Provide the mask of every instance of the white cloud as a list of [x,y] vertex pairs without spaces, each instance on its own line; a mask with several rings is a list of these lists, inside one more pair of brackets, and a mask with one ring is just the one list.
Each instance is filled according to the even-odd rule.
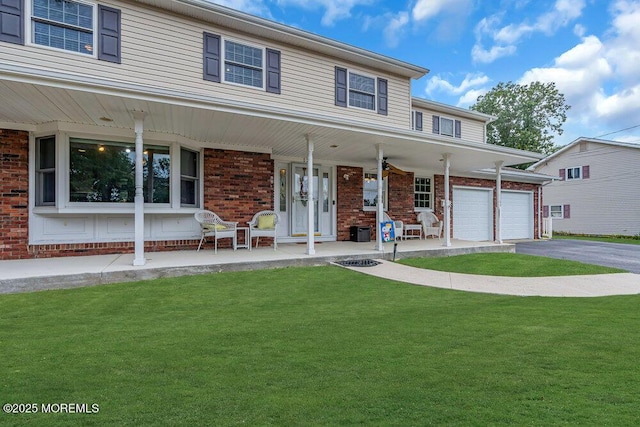
[[430,78],[425,89],[426,93],[430,95],[435,92],[443,92],[449,95],[459,95],[468,90],[475,87],[484,85],[491,80],[484,74],[467,74],[461,83],[457,86],[455,86],[446,80],[437,75]]
[[446,0],[418,0],[413,8],[412,12],[412,16],[414,20],[419,21],[429,19],[437,15],[441,12],[446,9],[450,1]]
[[[528,21],[501,26],[503,19],[508,16],[505,12],[482,19],[475,27],[476,42],[471,53],[474,62],[485,63],[490,63],[501,57],[511,55],[516,52],[516,46],[523,38],[535,33],[540,33],[551,35],[577,18],[580,17],[585,6],[585,0],[557,0],[552,10],[536,18],[532,25]],[[490,48],[484,48],[484,38],[489,38]]]
[[277,0],[276,3],[280,6],[285,6],[292,5],[307,10],[325,9],[321,22],[325,26],[332,26],[338,21],[351,17],[351,10],[357,6],[372,4],[374,0]]
[[479,96],[486,94],[489,90],[487,87],[482,89],[473,89],[468,91],[460,97],[456,106],[465,108],[470,106],[476,104]]
[[401,37],[404,32],[406,27],[409,22],[409,15],[407,11],[402,11],[394,16],[392,15],[387,17],[388,19],[388,23],[384,30],[384,35],[387,45],[391,47],[395,47],[398,46]]
[[640,2],[633,2],[626,0],[615,1],[610,9],[613,14],[612,26],[602,39],[593,35],[585,36],[579,44],[555,58],[553,66],[545,68],[536,68],[526,71],[519,82],[527,85],[530,81],[555,82],[559,91],[564,94],[567,104],[571,105],[570,118],[566,123],[573,125],[579,123],[587,129],[592,129],[595,135],[604,131],[618,130],[639,124],[640,110],[640,76],[638,72],[640,61],[640,18]]

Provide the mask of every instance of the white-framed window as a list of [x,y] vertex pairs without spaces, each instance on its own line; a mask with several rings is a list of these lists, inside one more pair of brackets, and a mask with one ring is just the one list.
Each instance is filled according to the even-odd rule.
[[95,36],[96,8],[94,4],[67,0],[32,0],[29,20],[31,43],[86,55],[95,55]]
[[440,134],[442,135],[449,136],[453,136],[454,134],[454,120],[448,118],[440,117]]
[[563,206],[561,205],[551,205],[549,208],[549,214],[551,218],[557,219],[561,219],[564,217]]
[[36,206],[50,206],[55,205],[56,201],[56,140],[55,136],[47,136],[45,137],[36,138],[35,155],[35,161],[36,165],[35,170],[35,180],[36,198],[35,202]]
[[180,185],[181,189],[180,193],[181,206],[188,207],[197,207],[199,202],[199,175],[199,153],[194,151],[183,148],[180,149],[180,167],[181,181]]
[[582,167],[571,167],[566,169],[566,179],[568,180],[572,180],[581,179],[582,173]]
[[[69,203],[133,203],[135,195],[135,144],[109,141],[100,141],[77,138],[69,138]],[[162,204],[170,204],[170,178],[171,160],[169,146],[145,145],[143,155],[143,194],[145,203]]]
[[423,113],[412,109],[411,114],[411,126],[412,130],[422,131],[423,129]]
[[349,71],[348,87],[349,97],[349,106],[371,110],[376,110],[376,78],[355,72]]
[[[365,210],[373,210],[377,207],[378,197],[378,179],[376,173],[364,173],[363,192],[363,205]],[[387,209],[388,203],[387,193],[388,194],[387,187],[388,183],[385,177],[383,180],[382,196],[385,210]]]
[[432,182],[431,178],[419,177],[414,177],[414,207],[416,211],[431,209],[432,191]]
[[225,83],[227,82],[263,89],[264,87],[264,61],[265,49],[234,40],[224,39],[224,70],[223,74]]

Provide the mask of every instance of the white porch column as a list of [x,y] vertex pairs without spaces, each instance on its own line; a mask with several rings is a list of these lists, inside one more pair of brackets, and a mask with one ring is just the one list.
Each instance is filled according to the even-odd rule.
[[501,168],[503,164],[503,161],[495,161],[496,175],[496,228],[495,243],[502,243],[501,224],[502,226],[501,219]]
[[443,246],[447,247],[451,247],[451,217],[450,219],[451,212],[450,189],[450,154],[446,153],[443,154],[444,168],[444,182],[445,204],[443,209],[444,213],[444,241]]
[[382,167],[383,157],[383,153],[382,144],[378,144],[377,147],[377,202],[375,231],[376,233],[376,250],[383,251],[384,249],[382,238],[382,234],[380,228],[380,224],[383,220],[384,211],[383,188]]
[[313,158],[314,144],[309,135],[306,135],[308,153],[307,154],[307,178],[308,184],[307,189],[308,193],[307,198],[308,219],[307,236],[307,254],[311,255],[315,254],[314,239],[314,235],[315,231],[314,226],[315,221],[314,208],[315,204],[314,200],[313,169]]
[[143,128],[145,113],[141,111],[133,111],[134,120],[135,140],[135,212],[134,223],[135,239],[134,243],[135,249],[135,254],[133,262],[133,266],[140,266],[145,265],[146,261],[144,254],[144,207],[143,184]]

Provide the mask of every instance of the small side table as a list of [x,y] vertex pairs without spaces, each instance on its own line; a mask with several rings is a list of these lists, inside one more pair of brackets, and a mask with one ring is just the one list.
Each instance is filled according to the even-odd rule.
[[[412,238],[417,238],[421,239],[423,238],[422,231],[422,225],[418,224],[406,224],[403,226],[404,230],[403,239]],[[417,234],[414,232],[418,231],[418,233]]]
[[250,238],[249,227],[237,227],[237,232],[244,232],[244,239],[242,243],[241,244],[239,240],[237,243],[237,248],[243,248],[251,250],[251,243]]

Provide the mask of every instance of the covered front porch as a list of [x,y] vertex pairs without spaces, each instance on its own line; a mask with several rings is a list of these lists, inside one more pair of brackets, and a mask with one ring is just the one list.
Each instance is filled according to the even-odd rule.
[[[279,244],[277,252],[270,247],[255,248],[251,251],[244,249],[219,249],[216,255],[211,244],[198,252],[194,250],[155,252],[147,252],[147,263],[143,266],[133,266],[134,253],[120,254],[0,261],[0,293],[11,293],[68,288],[169,277],[177,277],[186,275],[300,266],[315,266],[343,260],[362,259],[394,259],[394,242],[385,243],[382,251],[377,250],[375,242],[316,242],[314,254],[308,255],[306,244],[292,243]],[[441,240],[429,238],[425,240],[416,239],[397,242],[395,258],[448,256],[479,252],[512,252],[516,246],[510,244],[498,244],[490,242],[472,242],[453,239],[450,247],[443,247]]]

